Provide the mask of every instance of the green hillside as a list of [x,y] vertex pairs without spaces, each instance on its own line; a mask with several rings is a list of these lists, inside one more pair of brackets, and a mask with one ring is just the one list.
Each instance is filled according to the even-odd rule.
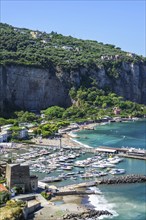
[[46,32],[34,31],[28,29],[22,28],[16,28],[12,26],[6,24],[0,23],[0,28],[1,32],[0,37],[0,50],[2,51],[1,56],[1,64],[10,64],[14,63],[18,64],[31,65],[46,68],[53,64],[54,66],[58,65],[64,68],[71,68],[80,66],[85,65],[98,66],[98,65],[110,66],[111,60],[114,66],[118,66],[122,60],[136,62],[142,61],[140,60],[146,61],[146,59],[141,56],[134,55],[130,55],[120,49],[120,48],[110,44],[104,44],[100,42],[89,40],[83,40],[74,38],[70,36],[64,36],[53,31],[48,34]]
[[[3,74],[6,75],[6,71],[12,74],[10,69],[3,67],[1,77],[3,87],[1,90],[1,108],[2,116],[9,111],[10,115],[14,110],[27,110],[34,109],[38,111],[45,109],[49,107],[58,105],[66,108],[57,110],[53,108],[54,115],[48,116],[47,114],[48,119],[59,118],[70,120],[87,120],[100,118],[106,115],[114,116],[113,108],[117,107],[121,109],[120,115],[123,117],[131,115],[134,116],[138,116],[145,115],[146,112],[145,105],[136,104],[136,102],[145,104],[145,70],[146,58],[130,53],[125,52],[116,46],[95,41],[77,39],[70,36],[65,36],[52,32],[48,34],[44,32],[30,30],[23,28],[17,28],[6,24],[0,23],[0,31],[1,29],[0,39],[1,59],[0,64],[7,67],[11,64],[25,66],[40,67],[40,73],[44,68],[45,72],[49,68],[51,74],[56,73],[57,67],[61,67],[61,81],[57,75],[54,82],[50,80],[53,84],[53,91],[58,90],[63,84],[64,88],[63,92],[66,88],[66,93],[60,102],[62,104],[58,104],[57,101],[52,104],[48,102],[58,97],[58,92],[54,96],[51,90],[49,90],[49,86],[44,86],[44,93],[41,92],[41,88],[42,86],[39,80],[37,85],[35,79],[31,78],[26,80],[26,85],[22,90],[24,91],[19,91],[20,80],[18,76],[14,74],[13,80],[18,83],[12,84],[11,80],[10,76],[8,83],[4,80]],[[31,105],[36,99],[36,91],[40,91],[41,94],[42,101],[47,93],[53,95],[44,99],[41,105],[41,108],[29,107],[26,102],[30,103],[29,94],[34,94],[31,99]],[[76,72],[80,75],[74,75],[74,78],[78,78],[80,81],[79,85],[71,81],[71,76],[72,72]],[[100,77],[99,75],[94,76],[94,69],[97,74],[99,68],[101,71],[103,66],[106,74]],[[62,105],[63,102],[68,96],[71,100],[70,104]],[[86,74],[80,74],[81,71],[82,67],[86,67]],[[30,89],[27,84],[33,85],[32,84],[36,85],[37,90],[34,88]],[[124,70],[123,67],[124,60],[129,69]],[[102,79],[105,81],[100,88],[99,84]],[[17,100],[20,99],[18,107],[14,105]],[[132,65],[132,63],[137,63],[138,69]],[[122,87],[123,89],[116,93],[117,89]],[[43,106],[47,101],[47,106],[43,108]],[[25,75],[25,69],[21,72]],[[39,98],[37,103],[42,102]],[[15,71],[20,72],[17,67]],[[55,87],[56,82],[60,83]],[[136,78],[138,73],[140,78]],[[135,99],[135,94],[139,98]],[[93,72],[90,74],[90,68]],[[24,100],[27,105],[24,106]],[[39,74],[45,74],[43,72]],[[126,95],[130,93],[130,96]]]

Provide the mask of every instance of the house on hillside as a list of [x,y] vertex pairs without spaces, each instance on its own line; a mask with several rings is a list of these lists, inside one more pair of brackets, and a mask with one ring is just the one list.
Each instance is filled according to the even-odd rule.
[[117,108],[119,107],[114,107],[113,110],[115,115],[119,115],[121,113],[121,109]]

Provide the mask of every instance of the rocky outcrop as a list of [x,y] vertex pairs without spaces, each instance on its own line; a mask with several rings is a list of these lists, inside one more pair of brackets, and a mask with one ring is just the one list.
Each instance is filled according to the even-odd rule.
[[0,111],[6,111],[10,109],[37,110],[44,109],[48,107],[53,105],[57,105],[67,107],[71,105],[71,100],[69,96],[69,90],[72,86],[79,87],[86,80],[95,79],[99,87],[100,88],[104,89],[108,87],[112,91],[123,97],[128,100],[146,104],[146,66],[144,63],[140,62],[136,64],[124,62],[123,61],[121,67],[116,69],[117,74],[118,72],[118,77],[114,77],[109,75],[108,71],[103,67],[96,66],[92,67],[84,67],[82,66],[75,69],[64,70],[60,67],[56,67],[48,69],[38,68],[35,67],[10,65],[0,67]]
[[75,213],[67,214],[63,216],[63,220],[68,220],[66,219],[73,220],[86,220],[90,219],[94,220],[95,218],[95,220],[99,217],[103,215],[110,216],[112,216],[112,213],[108,212],[110,211],[104,210],[98,211],[91,209],[88,210],[82,213]]

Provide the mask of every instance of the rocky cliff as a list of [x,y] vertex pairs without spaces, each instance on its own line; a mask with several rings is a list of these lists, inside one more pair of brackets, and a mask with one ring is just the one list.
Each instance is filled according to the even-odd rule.
[[141,62],[136,64],[125,62],[123,60],[121,67],[116,69],[118,76],[116,77],[110,76],[106,68],[97,66],[98,67],[91,68],[83,66],[79,68],[67,70],[63,70],[60,66],[53,69],[47,69],[31,67],[27,66],[15,65],[6,65],[0,67],[0,106],[1,112],[8,111],[13,109],[34,110],[38,110],[47,108],[48,106],[57,105],[61,106],[66,107],[71,105],[71,100],[69,96],[69,89],[73,86],[78,87],[83,84],[85,80],[95,79],[99,88],[108,88],[112,91],[128,100],[134,101],[134,102],[146,104],[146,65]]

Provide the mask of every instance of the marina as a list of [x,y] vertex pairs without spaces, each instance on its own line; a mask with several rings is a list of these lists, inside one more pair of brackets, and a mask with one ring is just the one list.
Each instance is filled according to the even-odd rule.
[[[1,161],[6,161],[10,158],[12,159],[13,163],[28,164],[30,168],[30,173],[33,175],[37,175],[39,180],[39,187],[45,189],[52,186],[55,190],[55,186],[59,191],[56,192],[56,196],[68,196],[75,195],[73,196],[81,195],[88,196],[92,204],[92,198],[96,198],[95,200],[99,197],[99,201],[103,196],[102,192],[100,192],[96,189],[105,189],[104,186],[112,187],[112,186],[118,189],[119,184],[123,187],[128,188],[129,183],[133,183],[136,189],[137,184],[143,184],[145,181],[145,159],[143,159],[145,154],[145,149],[134,147],[114,147],[101,145],[97,147],[87,147],[90,136],[86,133],[85,144],[72,141],[73,145],[65,144],[59,145],[60,140],[56,140],[56,146],[46,145],[42,142],[41,145],[18,145],[14,148],[6,148],[1,147]],[[97,130],[86,130],[86,132],[95,132]],[[74,138],[78,141],[78,136]],[[127,157],[132,155],[132,158]],[[110,193],[111,188],[110,188],[108,193]],[[140,159],[136,160],[138,156]]]
[[[127,149],[120,149],[116,148],[115,150],[113,147],[111,152],[111,148],[105,148],[99,147],[98,149],[82,147],[72,148],[69,146],[62,147],[61,149],[57,147],[53,148],[46,146],[42,147],[42,146],[38,147],[33,145],[26,149],[22,148],[18,152],[13,149],[10,153],[8,148],[7,154],[1,155],[2,160],[6,160],[10,155],[14,163],[28,164],[30,168],[30,172],[38,176],[40,182],[48,184],[56,184],[59,186],[68,184],[68,182],[72,182],[76,181],[77,183],[94,180],[96,181],[101,179],[102,177],[106,178],[110,178],[111,176],[127,174],[127,170],[122,167],[122,165],[125,160],[125,155],[127,155],[127,152],[131,152],[131,150],[126,148]],[[122,154],[122,158],[118,150],[126,153]]]

